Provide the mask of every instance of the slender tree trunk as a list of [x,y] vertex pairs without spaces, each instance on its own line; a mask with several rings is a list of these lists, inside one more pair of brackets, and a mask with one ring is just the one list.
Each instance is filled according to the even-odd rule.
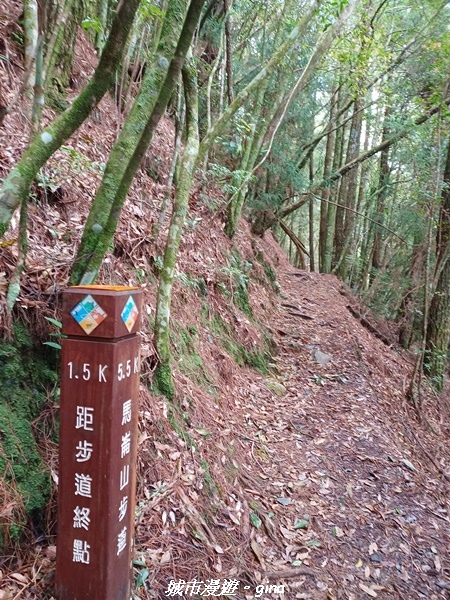
[[158,237],[165,220],[168,206],[172,193],[172,189],[175,175],[176,167],[178,163],[180,154],[182,133],[185,123],[185,107],[183,97],[182,85],[179,85],[177,108],[175,118],[175,136],[173,153],[167,181],[166,189],[159,214],[158,221],[153,227],[152,236],[156,244],[158,241]]
[[43,36],[41,35],[38,41],[38,44],[36,52],[35,71],[35,77],[33,89],[34,93],[33,96],[32,121],[33,133],[37,133],[40,129],[42,112],[45,102],[44,91],[43,68]]
[[233,102],[234,98],[233,79],[231,43],[231,39],[230,12],[230,0],[224,0],[225,18],[225,61],[226,59],[225,68],[226,73],[227,93],[228,103],[229,105]]
[[[328,199],[334,202],[330,203],[328,208],[323,264],[323,272],[327,273],[331,272],[332,264],[334,241],[336,228],[337,206],[337,201],[339,198],[340,180],[334,189],[329,186],[324,186],[331,190]],[[341,127],[335,132],[335,144],[333,158],[332,171],[334,172],[339,169],[343,159],[343,153],[345,133],[345,128]],[[341,89],[338,99],[338,108],[343,94],[343,93]]]
[[33,69],[38,47],[39,28],[38,19],[38,7],[37,0],[24,0],[23,4],[24,10],[24,23],[25,45],[25,53],[24,68],[26,73],[28,73],[28,80],[26,83],[27,95],[31,98],[36,75],[35,66]]
[[423,241],[415,237],[411,265],[408,276],[410,281],[407,292],[403,296],[397,318],[399,325],[399,343],[403,348],[408,349],[413,341],[414,331],[414,326],[416,318],[418,302],[417,300],[419,291],[421,287],[421,282],[423,275],[424,268],[425,250]]
[[97,12],[101,28],[96,34],[95,46],[97,51],[98,56],[100,56],[103,49],[106,37],[109,4],[109,0],[98,0],[97,7]]
[[14,211],[24,199],[28,197],[30,185],[39,170],[56,150],[72,135],[95,107],[112,84],[116,67],[121,58],[128,35],[131,29],[135,13],[141,0],[128,0],[122,3],[113,24],[106,46],[94,75],[90,81],[66,112],[55,120],[39,134],[35,136],[20,160],[6,177],[0,189],[0,237],[2,237],[7,229]]
[[[314,198],[311,194],[309,201],[309,247],[310,269],[311,273],[315,271],[314,246]],[[314,171],[313,154],[311,154],[309,168],[309,178],[311,187],[314,179]]]
[[198,121],[198,101],[196,71],[194,63],[191,59],[183,68],[183,80],[185,92],[186,112],[186,142],[178,173],[178,178],[173,210],[165,250],[163,264],[157,296],[154,337],[155,346],[158,354],[158,366],[155,372],[155,381],[158,388],[166,397],[172,398],[175,392],[170,364],[171,356],[169,334],[170,311],[172,295],[172,289],[179,246],[186,214],[196,165],[199,146]]
[[[361,169],[358,193],[358,197],[356,210],[367,217],[367,207],[366,194],[368,182],[369,166],[367,162],[361,164]],[[367,241],[367,237],[368,223],[366,217],[360,221],[360,225],[355,237],[356,239],[352,246],[351,250],[355,255],[358,248],[363,261],[366,256],[364,246]],[[369,125],[366,119],[366,125],[364,145],[364,152],[368,150],[370,136]],[[357,273],[354,273],[353,280],[355,283],[355,287],[360,283],[362,266],[360,266]]]
[[[355,217],[353,210],[345,210],[342,234],[335,239],[340,241],[336,246],[336,258],[338,262],[336,270],[341,279],[345,279],[347,274],[348,266],[346,258],[348,254],[348,248],[352,234]],[[348,162],[359,156],[362,121],[362,113],[361,109],[364,100],[360,97],[355,101],[354,108],[354,115],[352,121],[350,130],[346,160]],[[346,208],[355,209],[358,186],[358,170],[353,168],[345,177],[341,185],[341,190],[345,190],[342,196],[342,203]]]
[[[388,160],[389,154],[389,147],[382,150],[380,154],[379,171],[379,178],[376,205],[376,219],[381,226],[384,222],[384,215],[386,207],[386,201],[389,189],[390,174],[390,168]],[[377,270],[381,268],[382,260],[382,252],[383,228],[375,225],[371,266],[372,269],[371,274],[372,277]],[[385,110],[382,138],[383,141],[388,137],[388,133],[387,121],[391,110],[387,106]]]
[[437,235],[437,262],[440,272],[438,276],[435,292],[430,305],[428,326],[426,334],[426,347],[427,355],[424,365],[426,373],[435,379],[436,388],[440,391],[442,390],[445,371],[447,364],[447,356],[450,339],[450,141],[448,145],[446,163],[444,173],[444,184],[439,224]]
[[[328,187],[323,189],[321,194],[320,215],[319,244],[319,268],[320,272],[325,272],[325,266],[326,262],[325,258],[328,221],[328,210],[331,210],[328,204],[332,190]],[[323,180],[325,180],[331,173],[336,134],[336,129],[337,96],[335,91],[331,96],[330,103],[329,132],[327,139],[324,162]]]
[[[145,86],[147,96],[140,92],[144,87],[144,82],[110,156],[109,165],[93,203],[85,227],[82,240],[72,270],[71,283],[91,284],[95,279],[106,252],[113,239],[124,202],[133,178],[150,143],[156,127],[163,115],[179,76],[185,56],[189,49],[196,26],[205,0],[192,0],[170,65],[166,57],[158,52],[154,72],[150,77],[160,83],[158,88]],[[173,28],[167,27],[166,34],[161,33],[161,44],[165,48],[172,45]],[[170,11],[170,21],[174,20],[171,27],[176,27],[177,13]],[[142,111],[144,106],[147,120],[142,130]],[[164,71],[166,76],[161,84],[160,71]],[[174,7],[171,2],[168,7]]]

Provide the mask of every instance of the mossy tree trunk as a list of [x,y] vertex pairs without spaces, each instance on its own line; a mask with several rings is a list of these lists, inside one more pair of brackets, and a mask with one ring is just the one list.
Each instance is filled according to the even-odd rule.
[[186,111],[186,139],[184,151],[179,165],[177,185],[168,236],[166,242],[163,264],[157,298],[154,339],[159,361],[155,374],[155,382],[158,389],[165,395],[170,398],[174,396],[174,387],[170,362],[171,354],[170,350],[169,327],[173,282],[178,252],[197,160],[199,145],[198,122],[198,101],[196,69],[192,59],[183,67],[183,80],[185,93]]
[[[383,228],[386,206],[386,201],[388,196],[391,174],[391,168],[389,162],[389,148],[387,148],[380,153],[379,172],[379,177],[378,188],[376,196],[376,219],[380,226],[375,226],[374,231],[371,266],[372,268],[371,277],[373,278],[375,274],[382,266],[383,261],[382,252],[382,246],[384,234]],[[390,109],[386,108],[385,113],[382,139],[387,139],[389,132],[386,124],[389,117]]]
[[15,209],[28,197],[31,184],[39,170],[56,150],[74,133],[100,101],[113,82],[116,69],[121,59],[127,38],[132,26],[135,13],[141,0],[128,0],[122,3],[114,20],[108,40],[98,66],[91,80],[75,100],[70,108],[40,133],[35,136],[20,160],[13,168],[5,179],[0,190],[0,237],[2,237],[7,229]]
[[[319,240],[319,269],[322,273],[327,272],[326,257],[325,259],[326,249],[327,228],[331,226],[332,214],[328,215],[330,208],[328,204],[331,194],[330,188],[326,188],[321,192],[320,215]],[[335,143],[336,134],[335,127],[336,123],[337,101],[336,91],[331,97],[330,106],[329,132],[327,137],[323,173],[323,179],[327,178],[331,172],[332,168],[333,154]],[[329,272],[330,267],[327,268]]]
[[44,65],[48,103],[56,110],[60,112],[66,108],[66,89],[69,85],[79,24],[88,16],[94,16],[88,14],[89,7],[88,3],[74,0],[65,0],[58,13],[58,19],[53,23],[54,31],[51,35],[51,42],[47,47],[45,55]]
[[110,156],[101,185],[93,202],[85,227],[82,240],[71,273],[71,284],[91,284],[95,279],[106,252],[113,239],[125,199],[133,178],[150,143],[157,125],[164,113],[177,81],[203,6],[205,0],[193,0],[184,20],[188,2],[181,0],[177,3],[170,2],[159,45],[152,67],[144,79],[139,93]]
[[[342,213],[343,221],[342,226],[336,227],[335,236],[335,253],[336,263],[335,270],[341,279],[346,279],[348,267],[347,259],[350,240],[352,234],[355,217],[354,209],[356,204],[358,184],[358,173],[359,169],[355,168],[345,175],[341,183],[340,203],[343,207],[338,209],[338,214]],[[362,98],[358,97],[355,101],[354,106],[354,110],[350,128],[346,158],[347,163],[358,157],[360,153],[360,144],[362,125]]]
[[35,79],[35,66],[34,66],[38,45],[39,28],[38,21],[38,6],[36,0],[24,0],[23,4],[24,10],[24,24],[25,46],[25,54],[24,67],[28,77],[27,85],[27,93],[31,99],[31,91],[34,85]]
[[[329,194],[326,195],[327,200],[333,201],[328,205],[326,223],[326,229],[324,243],[323,255],[322,272],[326,273],[330,273],[332,268],[333,250],[334,240],[336,227],[337,207],[337,201],[339,194],[341,181],[339,179],[337,183],[332,189],[331,185],[325,185],[324,188],[329,190]],[[333,151],[332,172],[336,172],[341,167],[343,160],[345,132],[345,127],[340,125],[332,134],[334,145]],[[338,91],[337,101],[337,112],[339,113],[343,103],[343,88]],[[328,181],[330,174],[328,171],[324,176],[323,181]],[[330,127],[337,127],[338,121],[334,121],[332,126],[330,122]]]
[[448,349],[450,341],[450,142],[449,141],[444,175],[444,184],[442,196],[441,212],[437,235],[437,280],[436,289],[431,302],[429,313],[429,318],[426,336],[426,358],[424,362],[424,369],[427,374],[434,378],[436,388],[442,392],[445,371],[448,363]]

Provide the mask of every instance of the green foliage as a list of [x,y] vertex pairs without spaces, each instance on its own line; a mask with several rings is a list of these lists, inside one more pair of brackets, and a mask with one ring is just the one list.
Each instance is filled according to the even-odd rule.
[[170,365],[164,364],[159,364],[155,371],[154,376],[152,382],[152,390],[156,395],[160,394],[165,396],[166,398],[171,399],[175,396],[175,389],[173,380],[172,371]]
[[212,337],[217,339],[220,344],[233,358],[240,367],[249,366],[264,375],[268,374],[268,364],[271,358],[270,353],[270,341],[265,337],[263,348],[256,348],[249,349],[235,339],[234,331],[222,318],[216,311],[208,312],[204,311],[204,316],[205,324],[211,332]]
[[203,471],[203,477],[205,486],[207,493],[211,497],[218,495],[218,490],[210,471],[209,463],[204,459],[200,461],[200,465]]
[[196,290],[199,296],[204,297],[208,296],[208,290],[207,285],[203,277],[194,278],[189,274],[181,273],[177,273],[174,278],[182,283],[185,287]]
[[254,315],[252,309],[249,299],[249,287],[250,281],[248,273],[253,267],[252,263],[242,259],[238,251],[235,249],[228,259],[228,264],[220,268],[220,271],[227,276],[231,288],[230,292],[235,305],[250,318]]
[[100,21],[97,17],[91,17],[89,16],[82,20],[81,25],[81,26],[85,31],[99,33],[103,33],[103,28]]
[[[46,321],[47,320],[56,327],[57,327],[58,331],[54,333],[50,333],[50,336],[55,337],[60,339],[68,337],[66,335],[62,334],[60,330],[62,329],[62,323],[59,321],[55,319],[49,317],[45,317]],[[62,347],[59,343],[50,341],[47,341],[43,343],[43,344],[53,348],[57,350],[61,350]]]
[[160,8],[154,4],[149,0],[142,0],[139,9],[139,16],[143,18],[161,18],[164,16],[165,12]]
[[[248,175],[247,171],[236,169],[229,169],[227,166],[214,163],[211,163],[206,174],[219,184],[224,194],[231,196],[238,191],[241,185],[246,179]],[[251,177],[249,181],[254,181],[255,177]]]
[[175,357],[181,372],[187,376],[193,381],[199,384],[207,387],[211,380],[203,361],[196,348],[196,339],[198,335],[197,329],[193,325],[189,325],[185,328],[181,328],[177,334],[175,328],[172,334]]
[[332,0],[328,2],[323,4],[322,4],[319,10],[318,17],[320,23],[324,31],[331,26],[348,3],[348,0]]
[[191,437],[186,429],[189,424],[189,417],[188,413],[182,411],[179,406],[175,405],[173,401],[168,400],[169,409],[168,414],[168,420],[171,426],[176,432],[179,436],[186,444],[189,449],[192,448],[197,449],[197,446],[195,442]]
[[[38,519],[49,497],[51,486],[49,472],[38,451],[31,424],[39,415],[47,399],[45,389],[55,384],[57,377],[55,372],[48,364],[39,348],[35,347],[24,326],[15,324],[15,338],[13,342],[0,341],[0,477],[4,477],[7,483],[18,487],[21,493],[26,512]],[[2,536],[11,538],[15,531],[19,533],[24,523],[16,523],[15,529],[9,531],[7,536],[4,531]]]

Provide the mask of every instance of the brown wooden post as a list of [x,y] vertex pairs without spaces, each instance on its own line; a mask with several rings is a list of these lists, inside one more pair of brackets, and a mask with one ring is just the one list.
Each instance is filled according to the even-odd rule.
[[56,592],[59,600],[130,600],[131,555],[134,526],[139,381],[139,361],[142,294],[137,288],[109,286],[80,286],[66,289],[63,300],[63,333],[68,336],[62,344],[57,555],[56,566]]

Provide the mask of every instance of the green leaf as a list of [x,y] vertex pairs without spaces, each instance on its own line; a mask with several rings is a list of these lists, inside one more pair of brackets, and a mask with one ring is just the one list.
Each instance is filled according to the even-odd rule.
[[62,327],[62,322],[59,321],[50,317],[44,317],[44,318],[57,327],[61,329]]
[[60,350],[61,350],[61,345],[55,342],[48,341],[43,343],[45,345],[47,345],[55,349]]
[[301,521],[297,521],[294,525],[294,529],[305,529],[309,526],[309,522],[305,520],[299,520]]
[[101,33],[102,31],[102,26],[100,21],[98,18],[86,17],[81,23],[82,28],[85,30],[93,30],[97,33]]
[[316,540],[312,540],[307,542],[306,541],[306,545],[310,547],[320,547],[321,545],[322,544],[318,541]]
[[256,513],[252,512],[250,515],[250,520],[253,526],[258,529],[260,528],[262,523],[260,518],[259,517]]
[[136,586],[137,588],[142,587],[145,583],[149,576],[149,572],[147,568],[143,568],[139,573],[136,582]]
[[146,567],[146,564],[144,560],[140,559],[136,559],[133,561],[133,565],[137,567]]
[[152,17],[163,17],[164,15],[164,11],[163,11],[157,6],[147,1],[146,1],[141,4],[141,11],[143,15],[143,16]]

